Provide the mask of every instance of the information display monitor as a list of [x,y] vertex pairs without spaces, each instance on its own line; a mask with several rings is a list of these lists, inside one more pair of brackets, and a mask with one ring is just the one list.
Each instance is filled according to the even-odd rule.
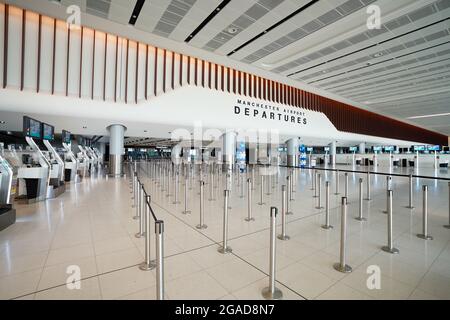
[[50,124],[42,123],[42,139],[50,141],[53,141],[54,139],[54,126],[48,125]]
[[23,131],[24,135],[32,138],[41,139],[41,122],[26,116],[24,116],[23,119]]

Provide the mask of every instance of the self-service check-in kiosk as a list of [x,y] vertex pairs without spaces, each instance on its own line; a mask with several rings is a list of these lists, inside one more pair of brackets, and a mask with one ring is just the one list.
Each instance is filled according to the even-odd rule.
[[80,152],[77,153],[77,158],[79,162],[79,166],[81,175],[83,177],[87,177],[91,174],[90,173],[91,160],[84,149],[81,145],[78,145],[78,148]]
[[72,151],[71,144],[71,133],[63,129],[62,134],[62,144],[64,151],[64,172],[65,182],[77,182],[81,181],[81,176],[78,171],[79,169],[79,160],[77,159]]
[[12,191],[13,169],[4,157],[0,153],[0,231],[15,223],[16,219],[16,212],[12,205],[14,191],[13,193]]
[[64,172],[64,163],[60,156],[51,144],[54,139],[54,127],[46,123],[42,123],[42,136],[43,142],[48,151],[43,153],[50,165],[50,173],[49,184],[47,190],[47,198],[51,199],[57,197],[65,191]]
[[41,122],[28,117],[24,117],[23,124],[25,139],[30,148],[28,151],[20,152],[21,158],[19,156],[19,166],[17,174],[17,178],[19,179],[19,184],[23,181],[25,185],[22,199],[28,203],[32,203],[38,201],[45,200],[47,196],[47,191],[50,180],[50,172],[51,164],[44,155],[35,142],[34,139],[42,139],[42,133]]

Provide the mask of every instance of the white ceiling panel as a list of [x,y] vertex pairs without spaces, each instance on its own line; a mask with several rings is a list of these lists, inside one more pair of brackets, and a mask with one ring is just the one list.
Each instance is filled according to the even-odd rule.
[[[350,102],[357,106],[446,134],[450,133],[450,117],[408,118],[420,115],[430,115],[450,112],[450,0],[247,0],[146,0],[134,28],[150,33],[156,45],[162,46],[170,40],[214,57],[213,62],[236,61],[273,75],[275,79],[285,79],[290,83],[298,83],[299,87],[309,87]],[[60,0],[61,5],[78,4],[85,13],[127,25],[137,0]],[[366,11],[368,5],[378,5],[381,11],[381,30],[369,30],[366,25],[368,15]],[[190,41],[184,42],[196,29],[200,29]],[[205,21],[210,14],[214,16],[211,20]],[[32,3],[37,3],[46,0],[36,0]],[[223,9],[215,11],[219,5]]]

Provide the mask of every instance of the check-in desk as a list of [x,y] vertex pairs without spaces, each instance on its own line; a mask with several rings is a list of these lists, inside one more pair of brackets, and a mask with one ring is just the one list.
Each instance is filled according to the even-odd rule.
[[21,167],[18,169],[17,178],[22,179],[25,183],[26,192],[24,196],[25,203],[33,203],[37,201],[41,201],[46,199],[47,189],[49,178],[49,167]]
[[0,155],[0,231],[15,223],[16,219],[16,212],[12,205],[13,197],[14,192],[12,190],[13,170],[9,163]]

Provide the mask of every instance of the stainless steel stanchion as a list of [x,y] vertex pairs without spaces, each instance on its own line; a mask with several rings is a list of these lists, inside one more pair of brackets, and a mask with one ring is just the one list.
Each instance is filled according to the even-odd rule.
[[270,216],[270,246],[269,279],[269,286],[262,290],[262,296],[266,299],[281,299],[283,296],[282,291],[275,287],[276,271],[276,221],[277,211],[278,211],[276,207],[271,207]]
[[139,181],[138,198],[138,208],[137,206],[138,212],[139,228],[139,232],[135,234],[135,237],[140,238],[144,236],[144,230],[143,232],[144,226],[143,212],[144,210],[144,195],[143,186],[142,186]]
[[450,229],[450,181],[448,184],[449,197],[448,195],[448,201],[449,217],[449,223],[448,225],[444,225],[444,228]]
[[367,192],[366,199],[364,200],[370,201],[371,199],[371,188],[370,175],[370,171],[368,171],[367,174],[366,182],[367,186]]
[[311,190],[312,190],[316,189],[314,187],[315,174],[315,170],[313,167],[312,171],[311,182]]
[[347,171],[344,175],[344,194],[345,198],[349,199],[348,198],[348,174]]
[[175,184],[174,188],[175,194],[175,198],[173,202],[173,204],[178,204],[180,203],[179,198],[179,172],[177,168],[175,175]]
[[267,196],[271,195],[271,175],[268,175],[267,178],[268,180],[266,184],[267,188],[266,187],[267,191],[266,189],[266,195],[269,195]]
[[252,187],[253,189],[251,190],[255,190],[255,184],[256,186],[255,180],[256,182],[255,177],[255,170],[254,165],[252,165],[251,170]]
[[323,229],[331,229],[334,227],[330,225],[330,218],[329,214],[330,206],[330,182],[328,181],[326,181],[325,185],[326,189],[325,206],[325,224],[323,225],[322,226]]
[[292,176],[288,175],[286,178],[287,182],[286,184],[287,188],[287,193],[288,197],[286,205],[286,215],[292,215],[293,213],[290,209],[290,198],[289,196],[291,192],[291,188],[292,186],[291,182]]
[[360,178],[359,181],[359,215],[355,219],[359,221],[366,221],[367,219],[363,217],[363,178]]
[[317,190],[318,192],[317,184],[318,174],[319,173],[315,172],[314,179],[314,194],[313,198],[317,198],[318,197]]
[[246,218],[244,220],[248,222],[256,220],[252,217],[252,182],[251,178],[248,178],[247,181],[247,190],[248,214]]
[[204,185],[205,185],[204,181],[200,181],[200,221],[199,225],[196,226],[197,229],[206,229],[207,227],[208,226],[204,224]]
[[318,183],[317,187],[318,191],[318,196],[317,198],[318,202],[316,208],[317,209],[323,209],[322,205],[321,204],[321,188],[322,178],[321,174],[318,174]]
[[295,201],[293,193],[295,192],[294,182],[295,178],[295,174],[292,169],[291,171],[290,178],[290,186],[288,194],[289,200],[290,201]]
[[265,204],[264,199],[264,175],[261,174],[260,179],[261,177],[260,184],[260,202],[257,204],[262,205],[264,205]]
[[422,234],[418,234],[417,237],[418,237],[425,240],[433,240],[433,237],[428,234],[428,186],[424,184],[423,189],[423,229]]
[[214,175],[212,171],[210,174],[210,187],[209,185],[210,192],[210,196],[208,200],[211,201],[215,201],[214,192]]
[[339,170],[336,170],[335,173],[335,195],[339,195],[340,193],[340,177]]
[[388,203],[388,245],[382,247],[382,250],[389,253],[394,254],[398,254],[399,250],[393,246],[393,212],[392,205],[393,193],[392,189],[387,191]]
[[145,210],[145,248],[144,246],[145,253],[145,257],[144,262],[139,265],[139,269],[146,271],[154,269],[156,266],[155,261],[151,261],[151,212],[150,207],[151,199],[150,195],[146,195],[146,201],[144,204]]
[[347,199],[346,197],[342,197],[341,210],[341,230],[340,253],[340,262],[334,264],[334,269],[340,272],[344,273],[348,273],[352,272],[352,268],[348,265],[346,263],[346,237],[347,209]]
[[[136,176],[134,172],[131,176],[131,185],[132,189],[131,191],[132,195],[131,199],[135,199],[135,180]],[[132,207],[134,207],[134,205],[135,201],[133,201],[133,203]]]
[[185,177],[184,190],[184,211],[181,212],[184,214],[190,214],[191,212],[192,211],[188,210],[188,181],[189,181],[188,177]]
[[280,235],[278,235],[278,239],[283,240],[288,240],[291,238],[287,235],[286,234],[286,207],[288,200],[287,198],[286,187],[285,185],[282,185],[282,208],[281,213],[282,223],[281,228],[282,226],[282,230]]
[[244,198],[244,190],[245,186],[244,183],[244,174],[241,174],[240,177],[241,182],[240,183],[240,198]]
[[160,220],[155,222],[156,244],[156,290],[157,300],[163,300],[165,299],[164,295],[165,291],[164,278],[164,222]]
[[409,176],[409,203],[407,207],[407,208],[412,209],[414,209],[413,200],[413,176],[411,173]]
[[231,253],[232,252],[232,248],[228,246],[228,208],[229,190],[224,190],[224,203],[223,224],[223,243],[222,248],[221,246],[217,251],[223,254]]
[[[387,176],[386,179],[386,186],[387,190],[386,191],[392,190],[391,189],[391,181],[392,177],[391,176]],[[388,212],[389,203],[389,199],[390,198],[386,197],[386,208],[387,209],[383,210],[383,213],[387,214]]]

